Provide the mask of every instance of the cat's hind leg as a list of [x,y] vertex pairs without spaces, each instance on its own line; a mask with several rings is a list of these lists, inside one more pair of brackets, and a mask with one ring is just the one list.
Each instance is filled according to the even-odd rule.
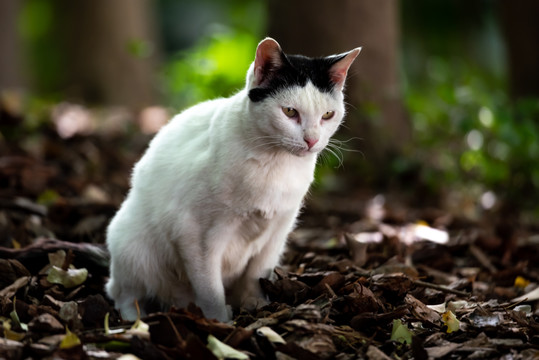
[[106,285],[106,291],[109,297],[113,299],[115,303],[115,308],[119,310],[121,315],[124,320],[133,321],[140,317],[146,317],[145,307],[146,303],[145,298],[145,292],[139,289],[129,288],[124,285],[119,285],[112,276]]
[[111,258],[110,277],[106,287],[106,291],[109,297],[114,300],[115,306],[121,313],[122,317],[126,320],[137,320],[137,302],[141,316],[145,316],[145,299],[151,298],[153,294],[148,288],[157,277],[158,273],[158,267],[151,248],[151,244],[148,244],[149,235],[142,227],[143,222],[138,222],[131,216],[122,208],[112,220],[107,230],[107,243]]

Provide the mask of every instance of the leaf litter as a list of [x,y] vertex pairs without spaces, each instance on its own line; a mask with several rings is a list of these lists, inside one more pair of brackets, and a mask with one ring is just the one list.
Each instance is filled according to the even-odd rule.
[[524,359],[539,357],[539,227],[532,224],[516,225],[511,239],[495,231],[496,225],[488,213],[478,220],[430,208],[411,208],[388,196],[350,193],[346,195],[312,195],[298,227],[292,235],[281,266],[275,269],[275,280],[259,280],[271,303],[253,312],[237,309],[232,323],[227,324],[206,318],[195,305],[166,312],[154,312],[132,323],[123,321],[103,290],[108,274],[108,256],[104,243],[104,229],[127,191],[130,169],[150,138],[127,131],[85,133],[64,139],[54,132],[54,125],[48,123],[39,137],[23,134],[0,142],[0,294],[0,358],[13,359],[40,358],[87,359],[357,359],[461,359],[465,358]]

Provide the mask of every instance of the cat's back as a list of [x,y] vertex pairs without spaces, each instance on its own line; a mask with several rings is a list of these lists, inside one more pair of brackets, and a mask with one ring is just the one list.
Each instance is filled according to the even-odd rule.
[[[149,198],[163,200],[170,199],[171,191],[189,193],[193,196],[205,186],[204,181],[210,177],[210,172],[215,171],[212,167],[215,156],[216,127],[215,123],[224,121],[228,110],[231,106],[231,98],[220,98],[199,103],[185,110],[172,118],[169,123],[160,130],[152,140],[146,152],[135,166],[133,171],[131,196],[137,196],[143,202]],[[182,187],[175,186],[181,179]],[[179,196],[185,196],[189,194],[175,194]]]
[[209,100],[195,105],[185,110],[173,117],[167,125],[159,131],[155,138],[150,145],[150,149],[155,146],[172,146],[177,145],[181,146],[188,145],[196,141],[202,137],[206,137],[210,129],[212,119],[219,114],[229,101],[227,98],[219,98],[217,99]]
[[210,145],[211,139],[211,128],[215,118],[221,117],[222,110],[227,107],[230,99],[226,98],[217,98],[219,99],[210,100],[197,104],[183,111],[172,118],[169,123],[162,128],[152,140],[146,152],[135,168],[135,176],[139,169],[147,168],[155,166],[164,170],[171,167],[189,163],[190,164],[202,164]]

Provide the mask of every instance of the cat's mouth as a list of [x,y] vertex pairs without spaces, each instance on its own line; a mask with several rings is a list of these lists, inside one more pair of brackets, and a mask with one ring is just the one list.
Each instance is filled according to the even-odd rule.
[[304,157],[309,155],[311,154],[315,154],[318,152],[312,148],[304,147],[301,148],[296,148],[295,151],[292,151],[293,154],[300,157]]
[[282,142],[282,146],[285,150],[293,155],[300,157],[304,157],[310,155],[315,154],[319,151],[314,148],[316,147],[310,147],[310,148],[306,145],[293,141],[286,141],[286,140]]

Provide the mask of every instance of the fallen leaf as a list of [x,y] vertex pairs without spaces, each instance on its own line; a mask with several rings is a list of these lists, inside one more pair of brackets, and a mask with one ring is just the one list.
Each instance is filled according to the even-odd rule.
[[59,251],[49,253],[48,256],[49,261],[50,265],[58,267],[62,267],[65,261],[66,256],[66,252],[63,250],[57,250]]
[[108,311],[105,315],[104,321],[104,325],[105,335],[109,335],[110,331],[109,322],[109,318],[110,314]]
[[24,276],[16,280],[10,285],[1,290],[0,291],[0,297],[9,298],[13,297],[17,291],[21,288],[22,288],[28,284],[30,280],[30,276]]
[[418,241],[430,241],[439,244],[446,244],[449,240],[449,235],[446,231],[433,228],[423,223],[418,223],[414,224],[411,224],[404,228],[401,235],[401,239],[405,244],[410,245]]
[[64,330],[64,326],[53,316],[50,314],[46,313],[38,316],[33,319],[28,325],[28,326],[31,331],[38,332],[53,333],[60,332]]
[[144,322],[139,318],[138,318],[130,329],[133,330],[143,332],[148,332],[149,330],[149,325]]
[[256,330],[256,333],[267,338],[270,342],[277,343],[286,344],[286,341],[278,334],[272,329],[266,326],[264,326]]
[[15,324],[17,326],[21,328],[22,330],[27,331],[28,331],[28,325],[21,322],[17,313],[16,308],[16,297],[14,297],[13,302],[13,310],[10,314],[11,319]]
[[27,335],[24,333],[22,333],[11,330],[11,325],[9,321],[10,320],[4,320],[2,323],[3,332],[5,338],[11,340],[20,341]]
[[426,321],[436,325],[440,319],[440,314],[434,310],[427,306],[422,302],[417,299],[410,294],[407,294],[404,299],[405,303],[411,305],[411,311],[418,319]]
[[436,312],[441,314],[445,312],[446,310],[446,304],[444,303],[440,303],[442,304],[429,305],[425,305],[432,310],[436,311]]
[[79,310],[79,305],[75,301],[71,301],[63,304],[59,311],[59,315],[61,319],[67,323],[70,327],[76,330],[82,328],[82,324],[80,319]]
[[539,300],[539,287],[537,287],[537,288],[519,297],[515,298],[510,301],[518,303],[521,302],[530,302],[534,301]]
[[128,335],[135,335],[141,338],[142,339],[149,339],[150,337],[149,329],[149,325],[141,320],[140,313],[139,305],[137,300],[135,303],[137,311],[137,318],[132,327],[125,332]]
[[208,343],[207,347],[217,358],[221,360],[228,359],[236,359],[241,360],[250,359],[247,355],[237,350],[222,342],[210,334],[207,339]]
[[47,278],[47,281],[54,284],[60,284],[67,288],[72,288],[80,285],[85,282],[88,276],[88,270],[84,268],[78,269],[71,269],[64,270],[60,267],[55,265],[50,268]]
[[66,326],[66,334],[60,343],[59,348],[62,349],[69,349],[73,347],[77,346],[81,344],[81,342],[79,338],[76,334],[72,332]]
[[17,240],[13,239],[12,240],[12,248],[15,249],[20,249],[21,247],[21,245]]
[[527,305],[519,305],[514,307],[513,310],[519,312],[523,312],[527,315],[532,315],[532,310],[531,306],[526,304]]
[[514,284],[515,287],[523,289],[527,287],[530,283],[530,281],[526,279],[521,276],[517,276],[515,279]]
[[149,326],[145,323],[141,321],[136,325],[137,326],[129,329],[124,332],[128,337],[129,338],[132,336],[136,336],[140,338],[141,339],[149,340],[150,339]]
[[3,274],[0,278],[0,289],[1,289],[11,284],[16,280],[22,277],[26,277],[31,275],[24,265],[18,261],[13,259],[4,259],[0,258],[0,274]]
[[15,359],[19,359],[23,358],[22,356],[23,352],[24,344],[18,341],[13,340],[4,338],[0,338],[0,354],[2,354],[2,358]]
[[450,332],[458,331],[460,328],[460,322],[456,317],[453,312],[449,310],[442,315],[442,320],[447,327],[447,333],[452,333]]
[[443,345],[439,346],[425,348],[428,354],[430,360],[431,359],[435,359],[442,358],[451,353],[460,347],[460,344],[448,342],[445,342]]
[[118,360],[139,360],[141,359],[132,354],[124,354],[119,357],[118,356]]
[[394,320],[393,321],[393,325],[390,339],[404,344],[404,343],[411,344],[412,342],[412,337],[413,335],[406,325],[403,324],[400,319],[396,319]]
[[352,261],[358,266],[364,266],[368,259],[367,251],[369,244],[374,243],[381,243],[383,239],[383,234],[380,232],[362,232],[357,234],[345,233],[344,238],[348,247]]

